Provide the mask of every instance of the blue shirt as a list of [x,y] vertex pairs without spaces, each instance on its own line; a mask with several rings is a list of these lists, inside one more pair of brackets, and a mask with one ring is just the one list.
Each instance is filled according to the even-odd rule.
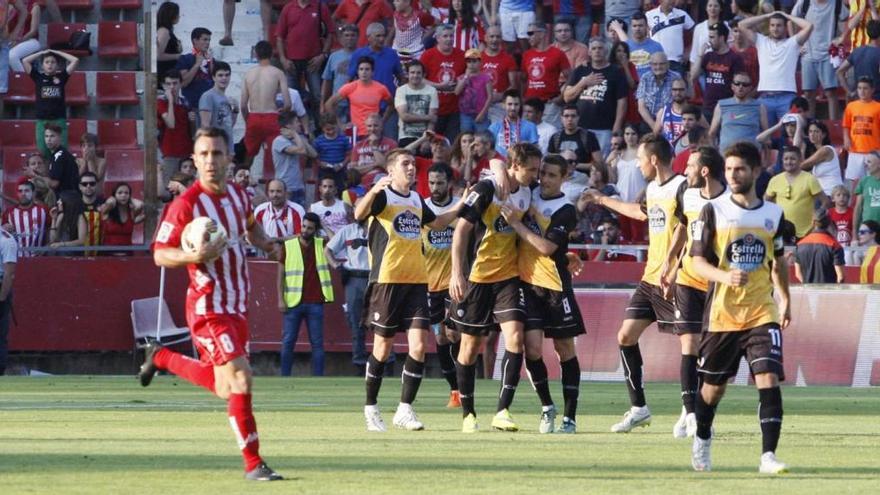
[[[340,49],[330,54],[329,58],[322,75],[323,80],[333,81],[332,91],[335,95],[343,85],[350,81],[348,74],[350,62],[351,54],[344,49]],[[347,100],[343,101],[347,104]]]
[[500,0],[499,12],[535,12],[535,0]]
[[333,139],[328,139],[323,133],[315,139],[314,147],[318,154],[319,161],[330,164],[338,164],[344,162],[347,154],[351,149],[351,143],[346,136],[339,134]]
[[[185,96],[188,101],[196,104],[200,101],[202,94],[209,90],[214,86],[214,82],[210,72],[210,65],[205,64],[201,70],[197,71],[190,84],[181,89],[181,93]],[[191,54],[187,54],[179,57],[176,67],[182,73],[190,70],[195,63],[195,55]]]
[[348,69],[348,73],[349,81],[355,79],[357,75],[357,61],[362,57],[370,57],[374,62],[373,80],[382,83],[388,89],[392,96],[395,94],[397,86],[395,80],[395,76],[399,76],[402,80],[403,71],[399,56],[396,51],[389,47],[384,47],[378,52],[374,52],[370,46],[365,46],[354,51],[351,56]]
[[635,66],[637,70],[638,76],[641,79],[646,73],[650,71],[650,58],[653,53],[664,52],[662,45],[658,42],[650,38],[646,38],[642,43],[637,43],[631,38],[627,41],[630,51],[630,60]]
[[646,108],[652,116],[656,116],[659,110],[672,102],[671,87],[672,81],[682,78],[679,74],[673,71],[669,70],[664,78],[663,82],[658,82],[653,72],[649,71],[640,81],[636,91],[636,99],[640,101],[644,101]]
[[[521,142],[526,142],[536,144],[538,143],[538,132],[535,124],[524,119],[518,120],[519,132],[519,136],[511,136],[511,145]],[[504,157],[507,157],[507,146],[504,139],[504,120],[494,123],[489,126],[488,130],[495,138],[495,150]]]

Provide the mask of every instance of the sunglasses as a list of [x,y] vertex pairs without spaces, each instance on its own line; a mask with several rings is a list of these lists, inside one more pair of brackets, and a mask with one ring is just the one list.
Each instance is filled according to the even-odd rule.
[[733,82],[732,84],[733,86],[742,87],[747,87],[751,86],[751,83],[741,82]]
[[868,229],[859,229],[858,232],[859,235],[866,235],[871,233],[872,232]]
[[790,200],[792,197],[792,186],[790,185],[788,185],[785,194],[785,199]]
[[533,30],[531,31],[527,31],[527,33],[525,33],[529,36],[532,36],[539,33],[543,34],[545,32],[543,31],[537,31]]
[[96,182],[80,182],[80,186],[89,187],[94,187],[96,186]]

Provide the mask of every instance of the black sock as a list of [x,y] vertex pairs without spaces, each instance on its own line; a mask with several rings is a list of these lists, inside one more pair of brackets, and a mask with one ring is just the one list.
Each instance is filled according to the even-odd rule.
[[422,380],[425,364],[417,360],[408,354],[401,375],[402,386],[401,395],[401,403],[410,404],[414,401]]
[[696,435],[700,438],[706,440],[712,437],[711,431],[717,406],[718,404],[712,405],[707,404],[702,397],[702,393],[698,391],[695,395],[695,413],[697,424],[697,430]]
[[370,354],[367,361],[365,378],[366,392],[366,405],[377,405],[377,399],[384,375],[385,366],[385,362],[380,362],[371,354]]
[[450,386],[450,390],[458,390],[458,384],[456,376],[456,370],[451,351],[452,344],[437,344],[437,354],[442,374]]
[[463,418],[469,414],[475,414],[474,403],[474,394],[476,374],[476,364],[468,365],[464,365],[456,360],[455,363],[459,388]]
[[581,370],[576,356],[568,360],[560,363],[562,375],[561,379],[562,383],[564,402],[564,416],[574,421],[575,419],[579,395],[580,376]]
[[681,395],[684,408],[687,413],[693,413],[695,406],[695,398],[698,389],[697,356],[689,355],[682,355],[680,369]]
[[538,396],[542,406],[549,406],[554,404],[550,393],[547,368],[543,360],[539,358],[535,360],[526,359],[526,365],[530,378],[532,384]]
[[642,368],[643,362],[638,343],[632,346],[619,345],[621,358],[624,368],[625,381],[627,386],[631,401],[631,405],[635,407],[644,407],[646,402],[643,385],[643,377]]
[[783,413],[781,389],[777,386],[769,389],[759,389],[759,398],[760,402],[759,411],[760,424],[762,432],[762,452],[775,452],[777,447],[781,431]]
[[523,361],[523,353],[513,353],[506,350],[502,362],[502,382],[499,397],[497,411],[509,408],[513,400],[520,378]]

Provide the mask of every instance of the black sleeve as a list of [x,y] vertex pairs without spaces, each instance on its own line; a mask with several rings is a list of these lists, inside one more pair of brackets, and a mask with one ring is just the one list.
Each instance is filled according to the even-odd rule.
[[774,255],[776,257],[780,257],[784,255],[785,237],[785,230],[783,227],[786,223],[785,219],[784,214],[781,214],[777,229],[774,235],[773,241]]
[[556,211],[552,216],[544,237],[558,246],[567,250],[567,243],[570,233],[575,230],[577,223],[577,215],[575,207],[571,204],[567,204]]
[[676,205],[674,211],[674,216],[683,224],[687,227],[687,218],[683,210],[683,197],[685,192],[688,188],[687,180],[681,182],[681,184],[676,194]]
[[379,214],[383,211],[387,204],[387,193],[385,190],[381,190],[376,196],[371,204],[370,215],[375,216]]
[[57,159],[53,159],[49,164],[49,177],[54,180],[61,180],[63,177],[63,164]]
[[475,224],[480,220],[482,214],[491,203],[494,195],[495,190],[494,183],[489,180],[482,180],[477,183],[467,197],[464,206],[459,213],[459,217]]
[[436,215],[433,210],[430,209],[423,198],[420,198],[422,210],[422,216],[421,221],[422,227],[432,222],[436,219]]
[[585,76],[585,67],[579,66],[574,69],[571,73],[568,80],[567,85],[572,86],[576,85],[581,78]]
[[587,151],[588,156],[592,159],[592,153],[596,151],[600,151],[601,149],[595,133],[590,131],[586,131],[588,136],[586,141]]
[[647,204],[647,198],[645,194],[639,204],[641,210],[643,214],[647,215],[648,211]]
[[615,70],[615,77],[613,82],[615,86],[615,90],[616,96],[614,100],[616,104],[616,101],[622,98],[627,98],[629,94],[629,88],[627,82],[626,77],[623,71],[627,69],[623,68],[619,68],[613,65],[612,66]]
[[559,148],[558,144],[561,143],[561,136],[557,139],[557,135],[564,131],[560,131],[553,134],[550,139],[548,145],[548,150],[547,148],[548,153],[559,153]]
[[39,78],[38,63],[32,63],[31,66],[31,70],[29,73],[30,78],[34,81],[37,82]]
[[694,235],[691,248],[689,252],[690,256],[698,256],[706,258],[711,263],[717,266],[718,262],[718,257],[714,250],[715,222],[714,207],[710,204],[706,204],[701,211],[699,217],[694,226]]

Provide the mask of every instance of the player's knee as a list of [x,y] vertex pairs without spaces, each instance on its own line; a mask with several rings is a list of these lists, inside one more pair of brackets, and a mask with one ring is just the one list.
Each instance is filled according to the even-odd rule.
[[617,336],[619,345],[629,346],[634,345],[638,343],[638,339],[631,334],[628,328],[624,327],[619,330]]
[[409,344],[409,354],[415,359],[420,361],[424,361],[425,350],[425,346],[423,342],[413,342]]
[[575,348],[573,339],[555,339],[554,342],[554,347],[561,363],[575,357]]

